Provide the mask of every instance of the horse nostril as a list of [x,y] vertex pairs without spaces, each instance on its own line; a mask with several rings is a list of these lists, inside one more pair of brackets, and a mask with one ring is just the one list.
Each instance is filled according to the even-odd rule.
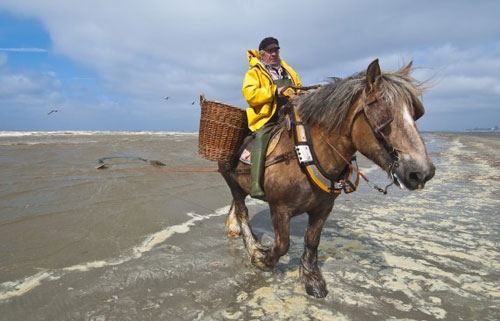
[[408,177],[409,179],[410,190],[411,189],[423,189],[426,181],[428,180],[425,174],[421,172],[411,172]]
[[424,175],[420,172],[411,172],[409,175],[409,177],[410,181],[415,182],[418,184],[419,183],[423,181]]
[[411,172],[408,176],[409,181],[411,185],[415,188],[423,188],[425,183],[431,179],[432,179],[435,173],[435,168],[432,164],[428,171],[419,171]]

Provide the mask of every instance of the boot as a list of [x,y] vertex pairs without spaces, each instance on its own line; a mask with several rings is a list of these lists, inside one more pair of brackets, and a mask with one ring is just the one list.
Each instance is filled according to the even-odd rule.
[[267,124],[257,131],[252,145],[251,158],[251,183],[250,196],[253,198],[264,199],[265,194],[261,186],[261,181],[263,176],[267,147],[270,137],[272,126],[266,126]]

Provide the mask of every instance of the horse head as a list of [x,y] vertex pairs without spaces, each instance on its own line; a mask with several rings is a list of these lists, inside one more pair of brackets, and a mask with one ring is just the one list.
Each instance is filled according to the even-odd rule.
[[367,67],[364,88],[357,96],[356,101],[353,105],[351,129],[351,137],[357,150],[383,168],[398,186],[411,190],[423,188],[426,182],[434,176],[435,168],[427,153],[426,147],[417,127],[416,120],[424,114],[424,108],[419,98],[424,90],[410,75],[412,63],[395,72],[381,72],[377,58]]

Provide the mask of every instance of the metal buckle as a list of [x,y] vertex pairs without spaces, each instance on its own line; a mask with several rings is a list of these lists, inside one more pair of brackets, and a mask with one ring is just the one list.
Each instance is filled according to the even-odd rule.
[[311,153],[310,149],[308,145],[296,145],[295,148],[299,162],[302,163],[312,162],[313,161],[313,157]]

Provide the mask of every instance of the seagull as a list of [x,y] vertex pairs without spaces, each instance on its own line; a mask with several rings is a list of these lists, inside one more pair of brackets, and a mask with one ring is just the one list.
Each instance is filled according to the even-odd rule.
[[165,100],[168,100],[169,98],[169,96],[164,97]]
[[49,115],[53,113],[58,112],[58,110],[56,109],[51,110],[50,113],[49,111],[47,115]]
[[193,106],[195,103],[195,101],[193,101],[192,104]]

